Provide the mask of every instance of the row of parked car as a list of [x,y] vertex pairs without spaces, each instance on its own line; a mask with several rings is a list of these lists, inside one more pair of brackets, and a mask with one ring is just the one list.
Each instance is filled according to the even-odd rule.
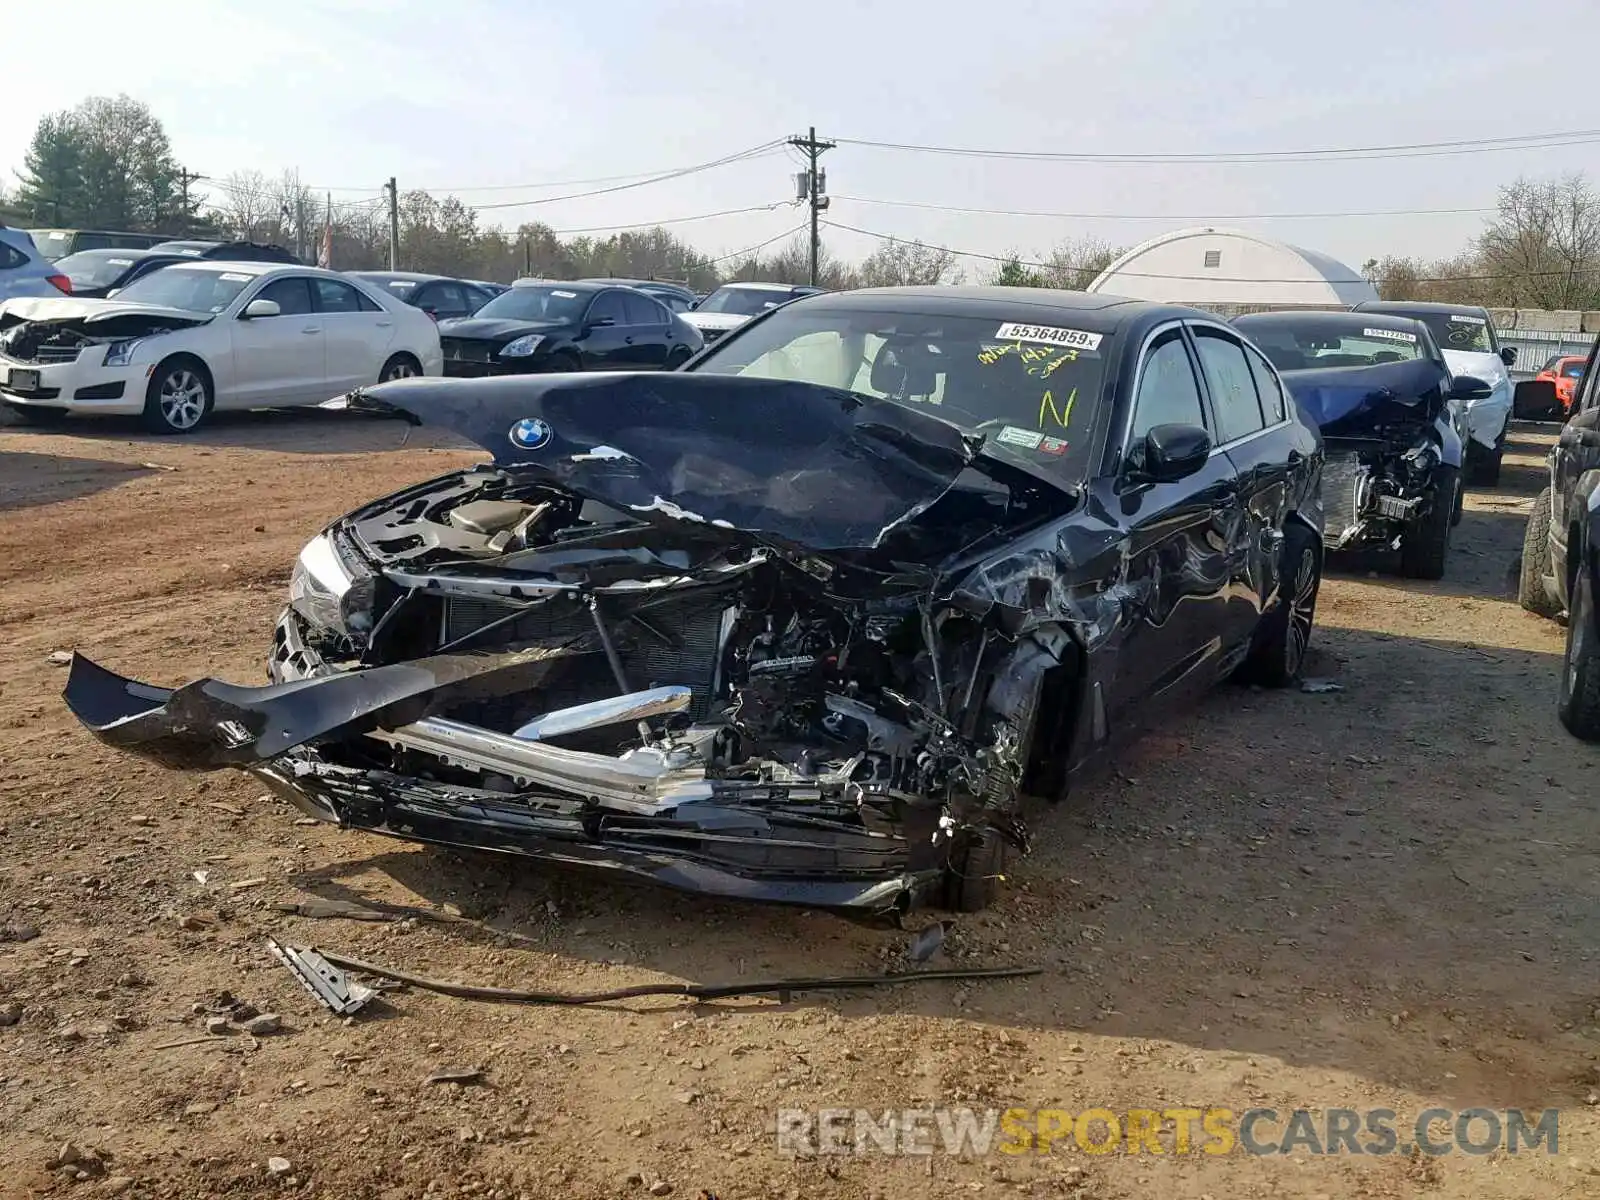
[[520,281],[511,285],[406,272],[335,272],[304,266],[282,247],[244,242],[173,241],[146,247],[106,246],[78,250],[49,264],[25,231],[0,228],[0,248],[16,247],[16,267],[0,274],[0,402],[29,423],[53,422],[71,413],[138,414],[156,432],[178,433],[196,430],[215,409],[312,404],[359,384],[417,375],[478,375],[601,369],[672,369],[699,351],[706,340],[697,321],[721,331],[810,289],[758,284],[732,285],[704,298],[675,285],[647,280]]

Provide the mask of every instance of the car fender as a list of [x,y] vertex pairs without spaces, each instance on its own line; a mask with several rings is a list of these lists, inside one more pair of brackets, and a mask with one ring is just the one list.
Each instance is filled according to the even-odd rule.
[[217,328],[214,323],[150,336],[142,339],[133,357],[131,369],[139,372],[131,387],[142,388],[158,365],[177,355],[187,356],[198,360],[211,380],[214,403],[222,404],[233,389],[235,378],[230,344],[224,346],[219,354],[217,346]]
[[1434,430],[1442,464],[1458,468],[1462,468],[1465,448],[1459,434],[1452,420],[1450,411],[1447,409],[1435,419]]

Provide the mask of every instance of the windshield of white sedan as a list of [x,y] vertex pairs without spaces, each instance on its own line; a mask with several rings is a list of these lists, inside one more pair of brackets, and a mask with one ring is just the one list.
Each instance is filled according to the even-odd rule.
[[1111,336],[1082,327],[1068,311],[1046,324],[964,316],[952,317],[854,310],[831,312],[802,309],[781,311],[718,344],[695,369],[703,372],[799,381],[847,390],[870,398],[891,400],[932,414],[987,437],[986,448],[1008,450],[1032,464],[1081,478],[1086,474],[1090,442]]
[[257,276],[246,272],[192,268],[184,264],[161,269],[139,279],[117,294],[116,300],[181,309],[199,313],[212,314],[222,313]]
[[744,288],[722,288],[713,293],[698,307],[697,311],[732,315],[755,316],[792,298],[792,294],[786,291]]
[[592,293],[556,287],[519,286],[500,294],[475,312],[474,317],[568,323],[577,322],[585,312],[592,297]]
[[1417,332],[1386,328],[1376,323],[1352,324],[1343,320],[1331,321],[1308,317],[1293,323],[1276,321],[1258,324],[1242,318],[1238,325],[1280,371],[1374,366],[1426,357],[1427,350]]

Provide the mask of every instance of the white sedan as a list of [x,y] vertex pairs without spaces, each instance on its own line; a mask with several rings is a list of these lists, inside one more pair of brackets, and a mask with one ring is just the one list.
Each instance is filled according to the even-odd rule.
[[198,428],[212,410],[317,404],[359,385],[418,375],[441,375],[443,362],[437,327],[428,315],[360,281],[331,271],[269,263],[199,262],[173,264],[141,278],[109,299],[19,298],[0,303],[0,401],[25,420],[45,422],[69,413],[140,414],[154,432],[185,433]]

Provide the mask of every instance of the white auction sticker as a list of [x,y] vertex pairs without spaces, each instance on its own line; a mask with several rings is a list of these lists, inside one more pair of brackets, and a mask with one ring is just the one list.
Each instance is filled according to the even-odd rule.
[[1017,323],[1007,323],[1001,325],[995,335],[996,340],[1035,342],[1093,351],[1097,349],[1103,338],[1103,334],[1079,330]]
[[577,293],[565,290],[552,290],[551,295],[558,298],[567,299],[577,298]]
[[1416,343],[1418,339],[1416,334],[1402,331],[1371,328],[1365,328],[1361,331],[1363,336],[1412,343]]
[[1447,320],[1451,323],[1467,323],[1479,325],[1486,325],[1486,319],[1475,315],[1455,314],[1449,314]]
[[248,282],[252,279],[251,275],[239,273],[222,273],[219,279],[232,282]]
[[1004,444],[1024,447],[1030,449],[1038,449],[1045,437],[1040,431],[1011,426],[1005,426],[996,436],[996,441]]

